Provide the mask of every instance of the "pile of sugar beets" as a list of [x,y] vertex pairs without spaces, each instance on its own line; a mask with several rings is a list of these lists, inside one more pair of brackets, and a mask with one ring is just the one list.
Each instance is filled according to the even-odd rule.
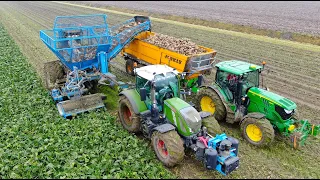
[[183,55],[189,56],[206,52],[206,50],[200,47],[189,39],[185,38],[181,38],[181,39],[158,33],[156,34],[147,38],[143,40],[149,43],[172,51],[177,52],[180,54],[185,54]]
[[[149,37],[143,40],[144,41],[149,43],[172,51],[177,52],[180,54],[183,54],[187,56],[198,54],[206,52],[206,50],[200,47],[189,39],[185,38],[177,38],[162,34],[156,32],[153,36],[149,36]],[[114,32],[119,33],[123,31],[128,28],[138,25],[135,21],[131,23],[120,27]]]
[[[144,41],[162,48],[170,50],[187,56],[191,56],[196,54],[200,54],[206,52],[206,50],[200,47],[189,39],[187,38],[177,38],[162,34],[158,33],[155,33],[155,34],[143,40]],[[96,47],[92,47],[86,49],[85,57],[83,57],[83,48],[75,49],[72,51],[78,51],[74,53],[73,61],[77,61],[76,62],[80,61],[84,58],[86,60],[88,60],[93,59],[96,53]],[[132,23],[125,25],[121,26],[117,29],[112,32],[112,33],[116,34],[120,33],[129,28],[137,25],[140,23],[133,22]],[[113,43],[111,49],[116,46],[118,43],[114,38]],[[129,35],[134,32],[125,32],[127,33],[123,35],[125,36],[129,36]],[[73,45],[80,46],[75,42],[73,42]],[[125,37],[124,40],[126,39]]]

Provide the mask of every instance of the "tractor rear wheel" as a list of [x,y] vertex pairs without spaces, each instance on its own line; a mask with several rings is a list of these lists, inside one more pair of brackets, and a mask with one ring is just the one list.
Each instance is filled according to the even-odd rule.
[[126,62],[126,72],[131,75],[134,76],[134,61],[130,59],[127,59]]
[[222,132],[221,128],[218,122],[212,114],[211,116],[207,117],[202,120],[202,124],[206,127],[209,134],[213,136],[216,136],[216,134],[221,134]]
[[251,117],[246,117],[240,126],[242,133],[243,137],[249,142],[254,145],[262,147],[264,146],[268,146],[274,139],[275,133],[273,127],[270,122],[270,121],[264,118],[260,119],[253,118]]
[[161,133],[157,131],[153,132],[151,140],[152,140],[152,145],[155,152],[158,158],[164,165],[168,167],[172,167],[183,160],[185,154],[184,149],[183,142],[181,138],[175,130],[171,130],[171,131],[163,133]]
[[140,131],[140,117],[136,114],[135,113],[131,104],[129,100],[124,96],[120,96],[119,105],[119,115],[120,121],[123,127],[130,132],[135,132],[135,133]]
[[197,103],[195,103],[198,110],[199,111],[204,111],[209,112],[213,114],[216,120],[221,121],[225,120],[226,116],[226,109],[221,99],[214,89],[210,88],[201,88],[197,95],[197,97],[195,101]]

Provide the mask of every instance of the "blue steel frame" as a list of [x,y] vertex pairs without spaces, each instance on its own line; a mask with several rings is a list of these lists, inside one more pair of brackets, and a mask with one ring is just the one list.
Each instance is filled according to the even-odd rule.
[[[215,149],[216,149],[218,143],[222,141],[223,140],[228,138],[226,134],[225,133],[221,133],[223,134],[217,135],[213,138],[210,138],[208,142],[208,147]],[[223,163],[228,157],[227,158],[219,156],[218,157],[217,159],[218,161],[216,168],[217,171],[226,176],[226,174],[222,171],[222,167],[221,163]],[[230,152],[230,156],[235,157],[237,156],[236,153],[232,152]]]
[[[132,41],[136,35],[143,31],[147,31],[151,29],[151,24],[149,20],[124,31],[134,31],[127,40],[122,43],[120,37],[125,34],[119,33],[114,35],[110,35],[111,30],[115,29],[120,26],[129,23],[134,22],[135,18],[130,19],[122,23],[109,28],[106,20],[108,15],[102,14],[97,14],[93,15],[67,16],[59,16],[55,18],[54,24],[54,28],[51,30],[40,30],[40,38],[46,45],[60,60],[65,66],[69,69],[73,71],[74,66],[80,70],[91,69],[95,68],[100,70],[100,72],[104,74],[108,73],[108,61],[115,57],[122,50],[124,46]],[[65,28],[58,27],[57,23],[58,19],[64,18],[68,18],[95,17],[103,17],[103,24],[101,25],[84,26],[72,24],[64,24],[70,26]],[[87,60],[83,60],[79,62],[72,62],[73,52],[74,49],[83,48],[87,48],[89,47],[96,47],[97,49],[94,58]],[[85,36],[73,37],[67,38],[63,38],[57,37],[57,34],[61,35],[63,31],[67,30],[85,30],[88,34]],[[72,47],[73,40],[93,39],[91,38],[96,38],[98,44],[92,45],[80,46],[76,47]],[[58,44],[65,42],[71,42],[71,47],[59,47]],[[99,34],[95,33],[94,28],[105,28],[104,32]],[[62,50],[66,51],[70,57],[70,60],[66,59],[61,53],[61,49]],[[111,50],[110,49],[114,39],[118,42],[116,46]],[[48,35],[53,32],[52,36]],[[105,54],[101,56],[97,54]]]

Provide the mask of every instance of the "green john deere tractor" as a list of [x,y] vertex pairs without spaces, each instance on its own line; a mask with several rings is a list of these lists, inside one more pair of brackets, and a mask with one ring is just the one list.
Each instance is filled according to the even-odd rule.
[[229,123],[239,123],[240,125],[243,137],[253,145],[262,146],[268,145],[273,141],[276,130],[285,136],[290,138],[294,148],[297,148],[303,145],[309,134],[315,136],[319,133],[320,125],[313,125],[306,120],[301,120],[297,117],[296,104],[292,101],[275,93],[271,92],[266,88],[259,88],[260,82],[260,75],[264,68],[265,62],[260,66],[237,60],[218,62],[215,66],[217,68],[215,82],[209,86],[203,86],[198,93],[195,104],[198,110],[211,112],[219,122],[225,120]]
[[[180,75],[177,71],[170,67],[165,65],[150,65],[135,69],[136,82],[134,88],[123,89],[120,94],[118,115],[121,123],[124,128],[130,132],[142,132],[145,137],[151,139],[153,148],[159,160],[166,166],[171,167],[183,160],[185,154],[183,149],[190,148],[195,154],[197,159],[203,162],[204,166],[208,169],[215,169],[221,173],[226,175],[239,167],[238,149],[239,141],[222,133],[219,125],[211,113],[207,112],[199,112],[191,105],[179,98],[180,94],[179,80]],[[209,120],[210,129],[215,128],[215,135],[210,135],[207,131],[207,127],[203,126],[202,121]]]

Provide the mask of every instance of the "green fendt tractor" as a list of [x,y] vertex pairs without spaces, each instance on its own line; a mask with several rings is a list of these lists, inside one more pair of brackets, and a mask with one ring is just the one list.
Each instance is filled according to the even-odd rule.
[[[194,151],[197,159],[203,162],[204,166],[209,169],[215,169],[224,175],[226,175],[239,167],[238,149],[239,141],[234,138],[225,136],[227,135],[218,131],[221,131],[218,122],[214,123],[216,121],[211,113],[205,112],[199,112],[191,105],[179,98],[180,94],[179,80],[180,75],[177,71],[170,67],[165,65],[150,65],[135,69],[136,81],[135,87],[125,89],[120,92],[119,107],[118,113],[120,121],[124,128],[130,132],[142,132],[145,137],[151,139],[153,148],[159,160],[165,165],[169,167],[173,166],[183,160],[185,154],[184,149],[189,148]],[[211,135],[206,131],[207,127],[202,126],[202,120],[211,119],[209,125],[214,124],[218,134]]]
[[260,82],[260,75],[264,68],[265,62],[260,66],[241,61],[233,60],[220,62],[215,65],[217,69],[216,74],[215,81],[212,85],[203,87],[198,93],[195,104],[198,110],[210,112],[214,114],[215,118],[219,121],[225,120],[229,123],[239,123],[240,125],[243,137],[253,145],[262,146],[268,145],[273,141],[276,130],[285,136],[290,137],[290,141],[293,143],[293,147],[296,148],[303,145],[308,135],[317,135],[320,128],[320,125],[312,125],[306,120],[300,120],[297,116],[296,105],[293,101],[274,93],[263,87],[259,88]]

